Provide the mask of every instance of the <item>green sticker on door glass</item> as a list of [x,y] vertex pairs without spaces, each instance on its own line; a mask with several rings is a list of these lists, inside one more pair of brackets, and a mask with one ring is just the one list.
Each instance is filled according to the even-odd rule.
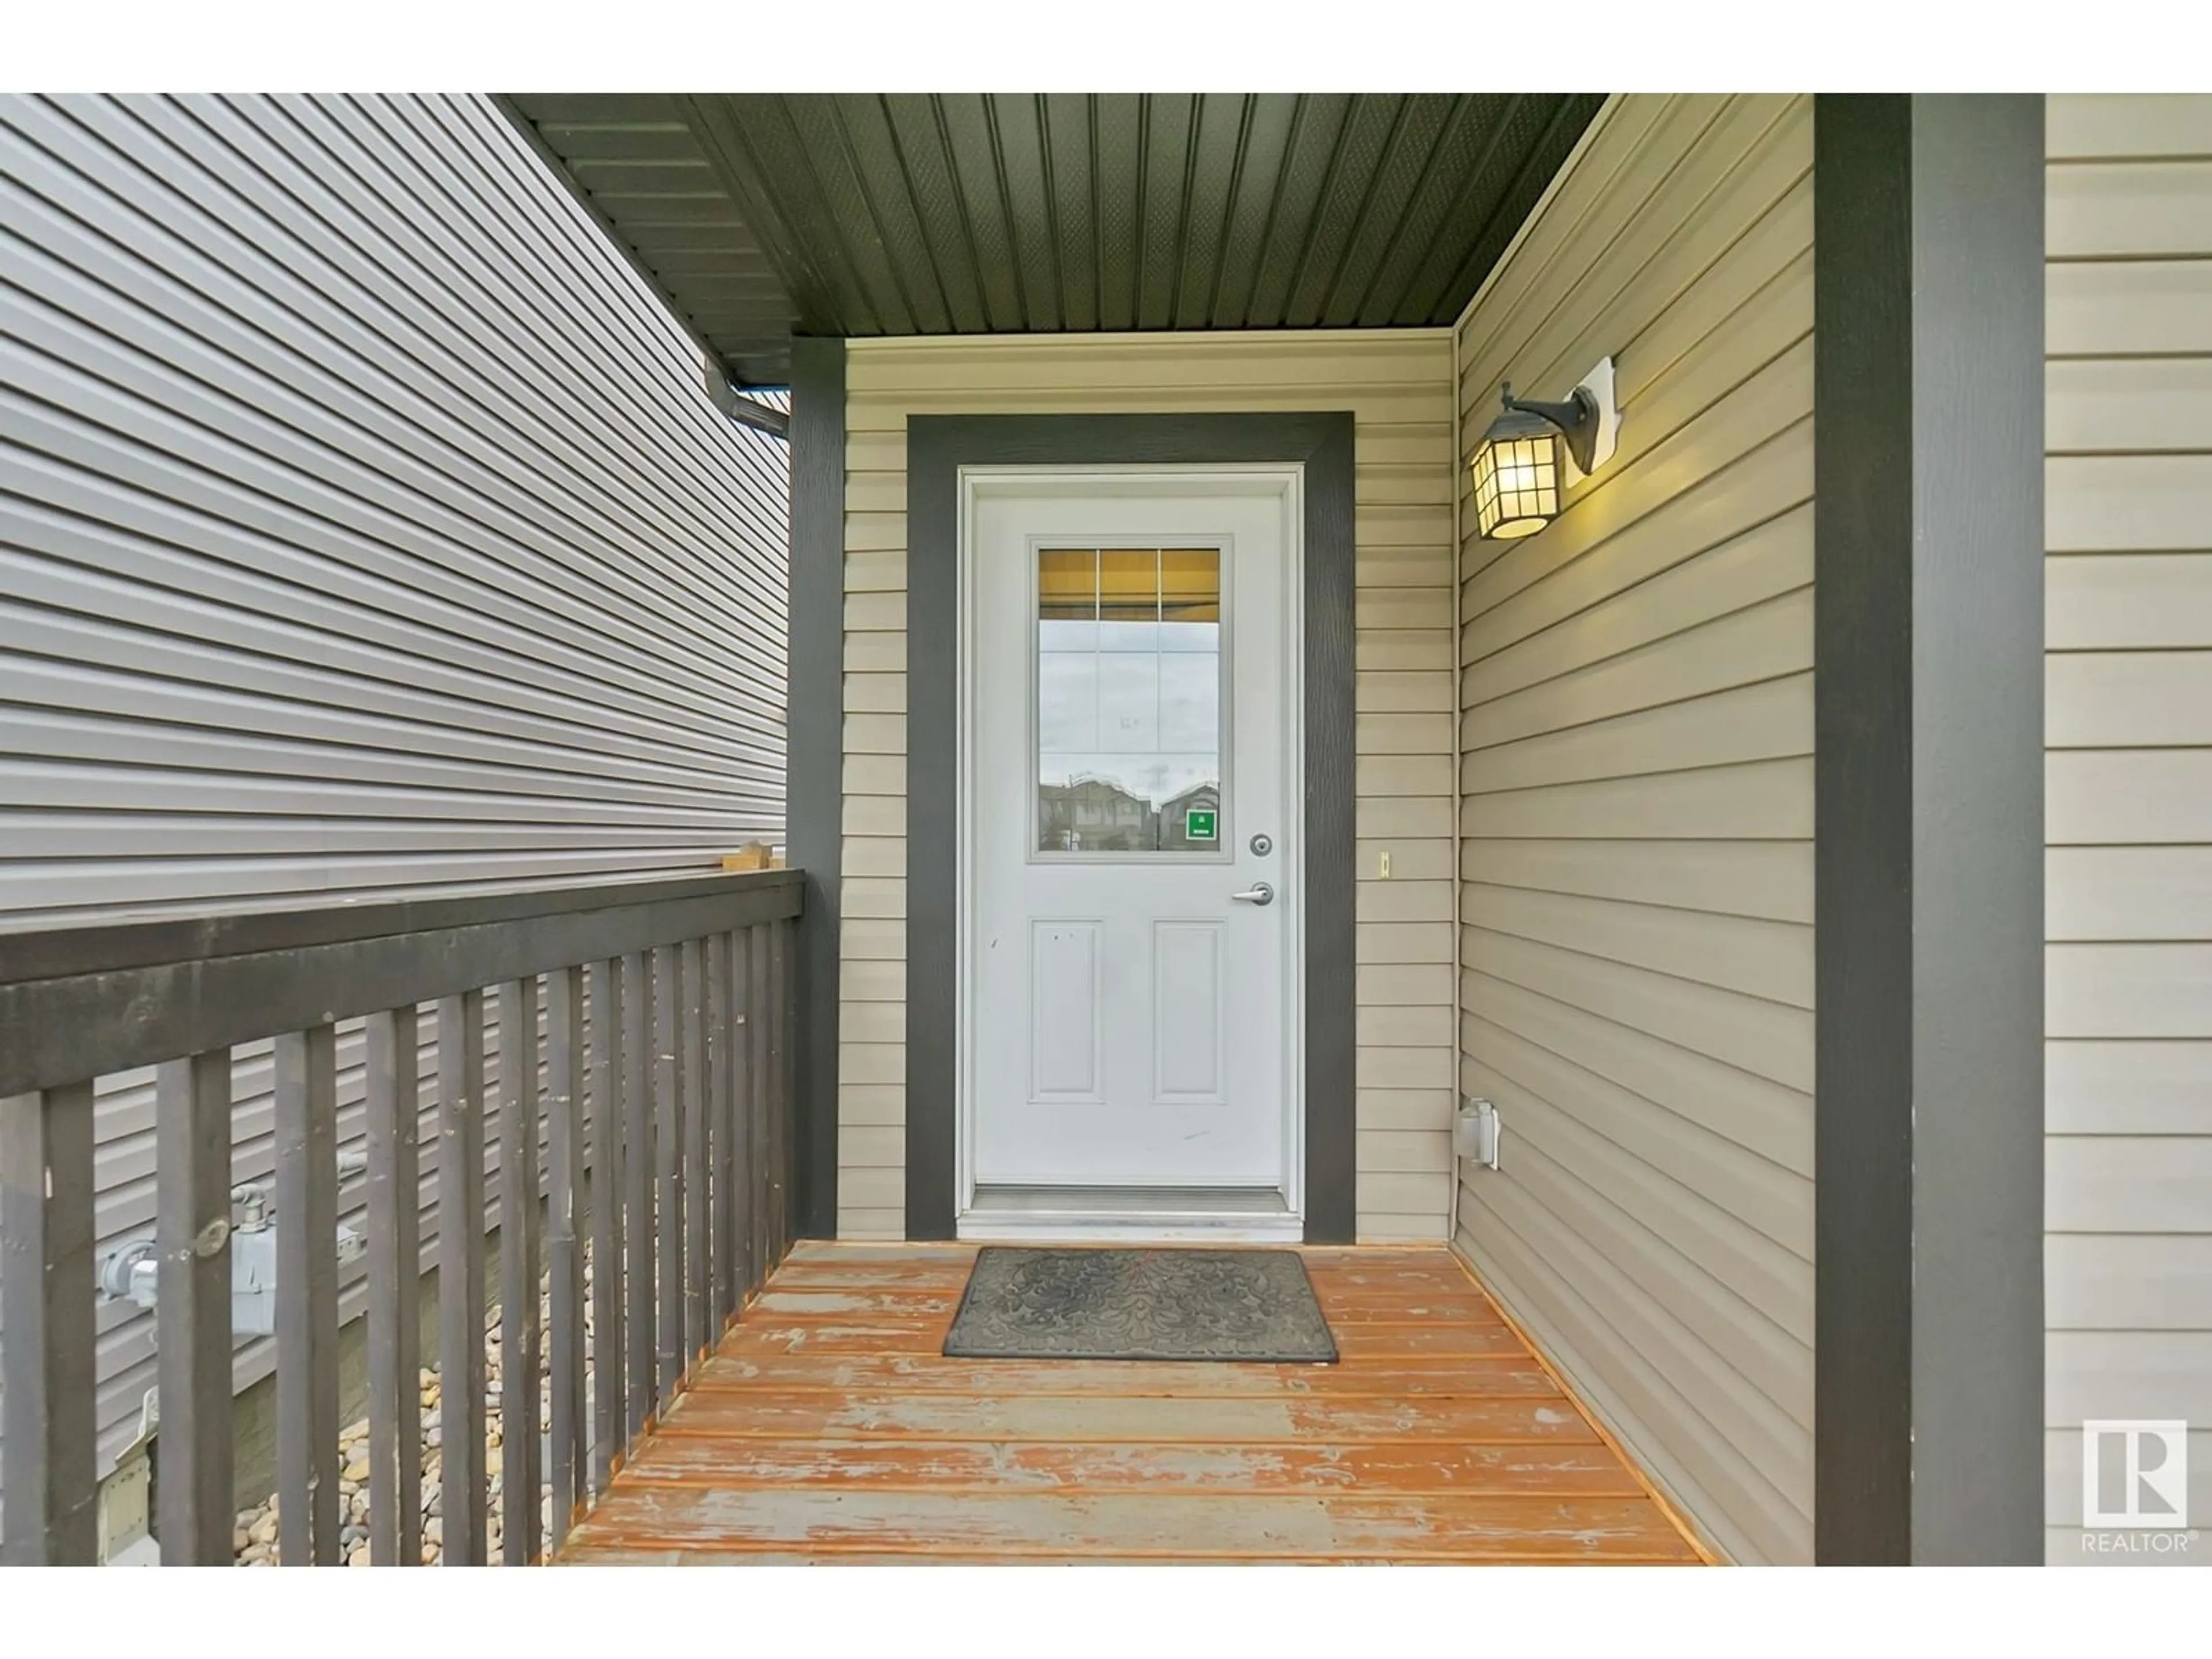
[[1212,842],[1217,840],[1217,811],[1212,809],[1192,809],[1188,811],[1185,823],[1186,839],[1194,842]]

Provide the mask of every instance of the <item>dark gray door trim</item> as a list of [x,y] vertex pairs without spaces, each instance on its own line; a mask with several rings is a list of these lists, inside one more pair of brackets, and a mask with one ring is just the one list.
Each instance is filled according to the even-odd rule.
[[908,422],[908,864],[906,1199],[908,1237],[943,1239],[955,1235],[958,652],[958,471],[963,465],[1211,465],[1292,461],[1304,464],[1305,1236],[1310,1242],[1351,1242],[1355,1232],[1354,896],[1354,422],[1348,411],[1281,414],[913,416]]
[[842,783],[843,532],[846,422],[845,343],[838,338],[794,338],[790,428],[790,537],[787,729],[787,861],[805,873],[806,894],[799,931],[796,1052],[794,1233],[802,1237],[835,1237],[837,1221],[839,1036]]
[[1816,1145],[1815,1549],[1824,1563],[2041,1562],[2044,1557],[2043,1108],[2043,577],[2044,106],[2041,96],[1820,96],[1816,103]]

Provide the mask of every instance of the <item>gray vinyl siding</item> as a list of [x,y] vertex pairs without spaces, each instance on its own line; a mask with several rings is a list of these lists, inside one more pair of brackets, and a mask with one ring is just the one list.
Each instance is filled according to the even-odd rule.
[[[786,473],[781,442],[732,427],[706,400],[697,350],[494,107],[479,98],[254,99],[0,99],[0,928],[27,928],[216,905],[232,908],[707,869],[748,840],[780,840],[783,824]],[[144,1073],[106,1079],[99,1114],[99,1233],[108,1241],[146,1232],[153,1224],[152,1099]],[[102,1313],[100,1422],[107,1450],[125,1438],[154,1373],[151,1322],[112,1306]],[[271,1164],[266,1047],[238,1052],[235,1176],[265,1177]],[[340,1042],[342,1136],[357,1133],[362,1085],[357,1030]],[[426,1254],[434,1237],[434,1134],[422,1140]],[[240,1382],[267,1372],[268,1344],[240,1348]]]
[[1739,1561],[1808,1561],[1812,1552],[1813,1265],[1812,114],[1809,99],[1632,96],[1612,101],[1457,331],[1462,455],[1492,418],[1502,380],[1526,396],[1559,398],[1602,356],[1617,359],[1620,448],[1541,533],[1514,543],[1476,540],[1463,470],[1459,580],[1461,1089],[1496,1101],[1504,1125],[1501,1171],[1462,1165],[1457,1243],[1593,1407],[1711,1541]]
[[2212,96],[2051,96],[2047,119],[2047,956],[2046,1390],[2048,1558],[2053,1564],[2203,1561],[2203,1540],[2189,1556],[2086,1556],[2081,1549],[2081,1421],[2088,1417],[2190,1419],[2192,1519],[2212,1522]]

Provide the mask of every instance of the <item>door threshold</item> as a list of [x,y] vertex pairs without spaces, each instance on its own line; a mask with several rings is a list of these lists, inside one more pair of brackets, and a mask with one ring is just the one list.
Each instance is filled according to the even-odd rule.
[[1279,1191],[1270,1188],[1066,1188],[1004,1186],[978,1188],[968,1211],[958,1219],[957,1236],[963,1240],[1054,1243],[1298,1243],[1304,1238],[1303,1218],[1291,1212]]

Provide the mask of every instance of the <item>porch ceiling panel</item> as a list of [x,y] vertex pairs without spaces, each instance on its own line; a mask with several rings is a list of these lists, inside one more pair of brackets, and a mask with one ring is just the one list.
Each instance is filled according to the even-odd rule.
[[1601,104],[1598,94],[511,94],[506,100],[741,384],[785,385],[793,333],[849,337],[1003,332],[1443,325],[1455,320]]

